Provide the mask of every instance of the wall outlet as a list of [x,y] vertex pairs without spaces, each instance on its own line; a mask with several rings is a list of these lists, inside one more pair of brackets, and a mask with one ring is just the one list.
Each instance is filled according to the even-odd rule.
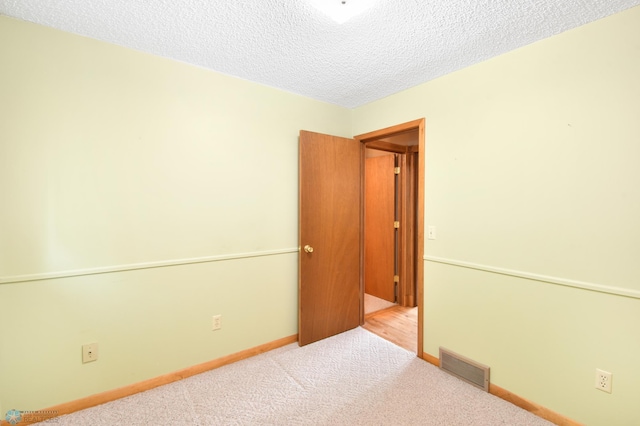
[[612,393],[612,373],[608,372],[598,369],[596,369],[596,374],[595,387],[598,389],[608,393]]
[[85,363],[96,361],[98,358],[98,344],[96,343],[90,343],[92,344],[83,345],[82,348],[82,362]]
[[212,329],[213,331],[220,330],[221,328],[221,315],[214,315],[212,318]]

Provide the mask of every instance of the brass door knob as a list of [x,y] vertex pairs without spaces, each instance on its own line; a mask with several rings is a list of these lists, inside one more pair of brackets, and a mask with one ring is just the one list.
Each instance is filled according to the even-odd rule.
[[305,245],[304,247],[304,251],[307,253],[312,253],[314,249],[309,245]]

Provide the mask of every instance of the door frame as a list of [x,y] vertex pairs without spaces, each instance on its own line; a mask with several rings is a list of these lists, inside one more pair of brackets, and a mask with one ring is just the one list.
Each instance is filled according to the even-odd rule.
[[[425,177],[425,118],[419,119],[355,136],[354,139],[361,143],[361,200],[364,200],[364,177],[365,143],[412,131],[418,130],[418,154],[417,209],[417,215],[416,232],[417,244],[415,256],[416,268],[416,292],[418,312],[417,337],[417,356],[422,359],[423,353],[423,331],[424,315],[423,310],[424,300],[424,199]],[[364,211],[363,204],[361,201],[360,245],[360,324],[364,325]],[[386,144],[381,142],[378,144]]]

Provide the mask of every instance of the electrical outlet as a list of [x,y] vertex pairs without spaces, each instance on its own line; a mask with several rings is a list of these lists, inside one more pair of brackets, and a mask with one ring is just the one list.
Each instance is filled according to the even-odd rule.
[[212,329],[213,331],[220,330],[221,328],[221,315],[214,315],[212,318]]
[[595,387],[598,389],[608,393],[612,393],[612,373],[608,372],[598,369],[596,369],[596,376]]
[[86,363],[98,360],[98,345],[97,343],[93,343],[91,344],[83,345],[82,348],[82,363]]

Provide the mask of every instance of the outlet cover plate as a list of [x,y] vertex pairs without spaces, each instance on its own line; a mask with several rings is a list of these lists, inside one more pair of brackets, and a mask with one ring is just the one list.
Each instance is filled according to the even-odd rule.
[[96,343],[90,343],[92,344],[87,344],[82,346],[82,362],[85,363],[96,361],[98,358],[98,344]]
[[212,318],[212,329],[213,331],[220,330],[221,328],[221,315],[214,315]]
[[608,393],[612,393],[612,373],[600,369],[596,369],[596,376],[595,387],[600,390]]

